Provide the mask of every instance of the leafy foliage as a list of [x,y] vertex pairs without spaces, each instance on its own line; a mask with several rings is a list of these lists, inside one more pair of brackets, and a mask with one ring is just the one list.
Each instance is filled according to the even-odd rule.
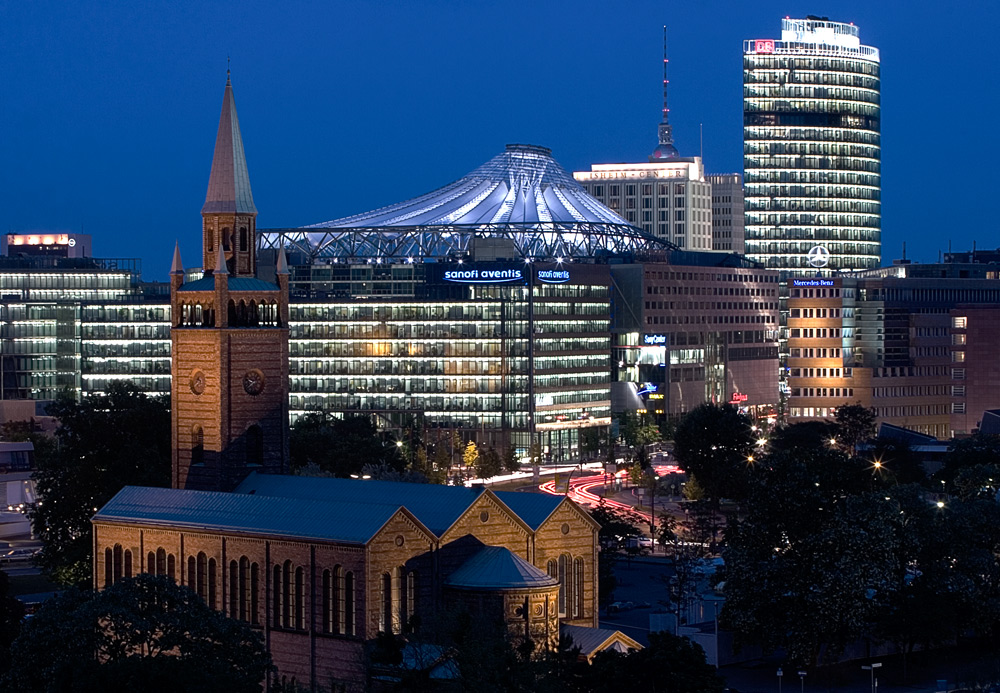
[[24,626],[11,651],[18,664],[3,680],[8,689],[28,692],[138,690],[154,693],[161,691],[258,691],[272,664],[258,632],[210,608],[190,588],[179,586],[166,576],[141,575],[123,580],[99,593],[72,590],[48,600]]
[[703,404],[692,411],[678,424],[674,437],[674,454],[681,468],[685,471],[696,476],[707,497],[715,502],[723,498],[740,499],[745,496],[748,471],[748,459],[751,455],[756,439],[749,419],[735,407],[728,405]]
[[835,416],[837,433],[836,438],[839,444],[850,450],[852,454],[856,454],[858,445],[874,438],[876,434],[876,428],[877,414],[875,408],[867,408],[859,404],[841,406],[837,408]]
[[357,415],[340,418],[324,412],[309,412],[298,418],[290,430],[290,452],[292,469],[297,469],[312,464],[317,466],[323,471],[338,477],[347,477],[353,474],[360,475],[365,465],[383,465],[400,472],[406,468],[406,462],[400,448],[392,437],[378,430],[370,417]]
[[168,486],[170,479],[170,417],[166,402],[148,397],[129,382],[113,382],[105,395],[91,395],[78,403],[67,395],[49,405],[48,413],[60,420],[56,435],[59,447],[55,455],[38,458],[33,476],[41,502],[28,510],[33,530],[44,546],[38,561],[48,576],[62,584],[87,585],[91,578],[91,555],[92,547],[90,517],[125,485]]
[[7,573],[0,569],[0,675],[4,674],[9,668],[11,663],[10,646],[20,632],[21,622],[24,615],[24,608],[20,601],[9,594],[9,583]]
[[774,454],[754,470],[744,518],[727,527],[726,570],[726,604],[721,615],[724,623],[748,641],[758,642],[768,649],[784,647],[793,661],[802,664],[815,664],[823,647],[830,656],[837,654],[845,645],[864,635],[904,570],[897,531],[898,509],[880,492],[869,491],[871,474],[863,464],[834,450],[816,450]]
[[1000,436],[978,433],[969,437],[953,441],[945,458],[942,470],[935,477],[950,483],[958,474],[961,470],[979,465],[1000,465]]

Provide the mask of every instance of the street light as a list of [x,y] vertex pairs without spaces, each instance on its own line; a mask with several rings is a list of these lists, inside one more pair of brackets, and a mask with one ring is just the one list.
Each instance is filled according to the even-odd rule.
[[866,670],[871,672],[871,693],[876,693],[877,687],[877,679],[875,676],[875,670],[881,667],[883,665],[880,663],[873,663],[870,665],[862,665],[862,669]]
[[808,673],[804,670],[800,670],[797,672],[800,677],[801,686],[800,687],[801,693],[804,693],[804,680],[807,674]]
[[779,667],[777,670],[778,684],[778,693],[781,693],[782,685],[782,683],[783,669]]

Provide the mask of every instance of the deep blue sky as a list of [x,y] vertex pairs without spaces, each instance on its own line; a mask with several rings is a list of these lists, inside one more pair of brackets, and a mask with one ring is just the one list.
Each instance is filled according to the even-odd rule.
[[779,37],[781,16],[816,14],[860,25],[862,41],[882,52],[883,261],[898,257],[905,239],[910,258],[932,262],[951,239],[955,248],[1000,246],[996,221],[999,91],[995,84],[996,29],[1000,16],[996,2],[767,1],[603,2],[584,1],[411,2],[143,2],[111,0],[72,3],[1,1],[0,6],[0,231],[59,230],[91,232],[97,257],[141,257],[146,279],[165,279],[174,241],[179,238],[186,266],[200,264],[200,219],[224,87],[227,54],[232,57],[233,82],[261,228],[319,222],[398,201],[453,181],[514,142],[546,145],[569,170],[581,170],[596,162],[643,161],[654,145],[660,105],[661,26],[670,26],[671,118],[682,155],[698,154],[699,123],[704,123],[704,156],[709,172],[741,171],[741,40]]

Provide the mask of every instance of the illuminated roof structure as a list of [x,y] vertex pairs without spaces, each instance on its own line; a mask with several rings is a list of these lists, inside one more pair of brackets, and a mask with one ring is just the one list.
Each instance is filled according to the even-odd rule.
[[470,245],[475,238],[505,238],[511,240],[518,255],[526,259],[589,257],[597,255],[666,251],[673,247],[638,230],[609,208],[593,198],[552,158],[550,150],[540,146],[512,144],[505,151],[462,178],[431,193],[376,210],[297,229],[270,229],[262,232],[262,248],[289,246],[313,258],[369,259],[418,261],[459,256],[471,251]]

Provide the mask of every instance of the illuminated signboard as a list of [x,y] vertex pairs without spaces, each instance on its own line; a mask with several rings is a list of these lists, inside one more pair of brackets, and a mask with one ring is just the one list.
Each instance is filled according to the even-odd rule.
[[449,282],[464,283],[501,283],[519,281],[523,279],[522,269],[492,268],[471,268],[465,269],[446,270],[442,279]]
[[746,402],[748,399],[748,395],[743,393],[734,392],[730,401],[730,404],[738,404]]
[[570,272],[567,270],[537,270],[537,276],[538,280],[547,283],[567,283],[570,279]]
[[815,287],[819,286],[828,287],[834,285],[834,281],[830,279],[792,279],[792,286],[799,287]]
[[754,45],[754,51],[757,53],[773,53],[775,49],[775,41],[771,39],[766,40],[755,40]]
[[666,345],[666,335],[656,334],[647,334],[643,336],[643,340],[644,344],[649,345]]
[[16,246],[27,245],[65,245],[72,247],[76,245],[76,238],[71,238],[66,234],[32,234],[28,235],[12,234],[8,234],[8,244]]

